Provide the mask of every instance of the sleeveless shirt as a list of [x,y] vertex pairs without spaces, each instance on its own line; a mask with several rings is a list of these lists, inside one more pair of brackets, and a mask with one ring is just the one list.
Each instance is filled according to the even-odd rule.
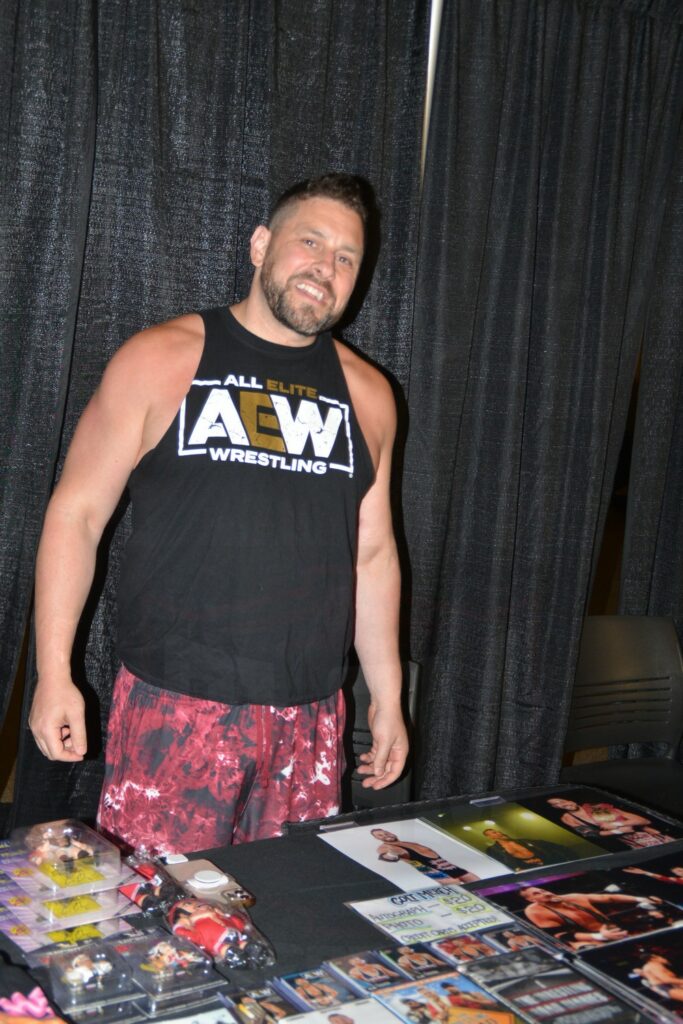
[[354,578],[359,503],[374,478],[374,468],[353,409],[340,361],[329,332],[302,349],[268,342],[243,328],[227,308],[202,312],[206,339],[196,375],[169,429],[154,448],[143,456],[128,480],[134,525],[125,550],[119,592],[119,655],[128,670],[150,684],[198,697],[225,702],[287,706],[325,698],[342,685],[353,635]]

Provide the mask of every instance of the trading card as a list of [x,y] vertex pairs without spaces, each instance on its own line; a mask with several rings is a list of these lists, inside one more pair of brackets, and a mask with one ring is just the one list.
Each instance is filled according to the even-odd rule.
[[541,937],[526,931],[519,924],[512,924],[506,927],[493,929],[485,933],[486,940],[495,945],[503,952],[515,952],[530,948],[540,948],[552,951],[551,947],[545,943]]
[[343,1004],[333,1009],[325,1011],[315,1011],[299,1014],[287,1020],[287,1024],[396,1024],[397,1016],[373,998],[358,999],[350,1004]]
[[460,965],[482,957],[499,956],[501,951],[482,934],[467,934],[448,937],[429,943],[428,947],[441,958],[452,965]]
[[391,990],[378,993],[373,997],[384,1004],[402,1020],[414,1024],[423,1024],[436,1020],[455,1022],[463,1020],[484,1021],[488,1024],[516,1024],[516,1015],[470,979],[459,973],[453,972],[447,975],[407,984]]
[[341,981],[320,967],[308,971],[296,972],[282,976],[273,981],[274,986],[296,1005],[303,1009],[328,1009],[357,998],[356,993]]
[[370,993],[386,987],[400,983],[405,980],[405,976],[396,967],[391,965],[375,951],[367,951],[360,953],[339,957],[324,963],[325,968],[338,976],[361,994]]
[[463,969],[468,977],[515,1009],[527,1019],[541,1024],[549,1020],[574,1024],[578,1018],[585,1024],[608,1022],[612,1024],[635,1024],[642,1020],[640,1014],[584,975],[540,949],[528,949],[520,952],[507,954],[491,960],[480,960],[467,965]]
[[48,958],[47,967],[50,984],[56,1002],[67,1011],[75,1007],[97,1006],[112,1002],[123,1003],[141,993],[132,980],[131,973],[113,949],[103,942],[93,942],[66,952],[58,952]]
[[431,948],[425,943],[413,943],[415,944],[384,948],[380,951],[381,955],[390,965],[398,968],[406,978],[417,980],[452,972],[452,964],[448,964],[439,956],[435,955]]
[[274,989],[270,984],[257,988],[245,989],[230,993],[223,997],[239,1024],[251,1024],[255,1022],[262,1024],[268,1024],[299,1014],[299,1008]]

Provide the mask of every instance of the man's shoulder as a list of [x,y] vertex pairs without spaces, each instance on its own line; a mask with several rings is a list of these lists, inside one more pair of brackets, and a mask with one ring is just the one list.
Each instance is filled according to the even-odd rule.
[[343,342],[334,338],[334,344],[354,403],[368,403],[375,413],[384,413],[393,419],[395,413],[395,402],[392,390],[388,380],[384,373],[369,361]]
[[187,314],[168,321],[142,329],[126,340],[116,352],[108,365],[104,380],[114,382],[120,379],[128,382],[128,387],[136,379],[142,387],[147,387],[152,380],[161,385],[165,379],[170,383],[177,375],[184,377],[195,368],[201,355],[204,338],[204,324],[199,314]]
[[203,344],[204,334],[204,323],[199,313],[190,313],[142,329],[126,340],[119,351],[131,357],[152,357],[157,354],[167,354],[174,350],[181,352],[188,348],[194,348]]

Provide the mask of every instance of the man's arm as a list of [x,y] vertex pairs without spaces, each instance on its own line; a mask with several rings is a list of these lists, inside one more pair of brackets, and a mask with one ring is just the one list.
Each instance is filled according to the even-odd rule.
[[365,775],[363,787],[377,789],[387,787],[401,775],[408,752],[408,741],[401,705],[402,673],[398,645],[400,586],[400,568],[393,531],[389,492],[391,459],[396,417],[393,396],[386,380],[375,370],[376,377],[370,394],[362,392],[364,401],[356,402],[356,410],[370,448],[376,456],[376,478],[360,507],[357,564],[355,646],[371,696],[368,720],[373,742],[371,750],[360,757],[359,773]]
[[[75,632],[92,583],[98,543],[135,465],[144,452],[154,445],[168,425],[164,420],[175,400],[179,404],[191,365],[183,363],[188,337],[187,321],[197,328],[192,316],[141,332],[128,341],[110,361],[99,387],[79,420],[60,479],[47,508],[36,564],[36,631],[38,680],[28,723],[41,753],[53,760],[80,761],[87,750],[83,697],[71,678],[71,653]],[[152,410],[149,399],[152,394],[163,397]]]

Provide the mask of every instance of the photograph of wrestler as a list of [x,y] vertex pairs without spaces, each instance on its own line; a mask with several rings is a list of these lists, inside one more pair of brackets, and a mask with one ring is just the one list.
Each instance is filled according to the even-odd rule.
[[452,972],[452,965],[448,964],[440,957],[435,956],[428,945],[423,943],[415,943],[411,945],[403,945],[381,949],[381,956],[391,964],[397,967],[408,978],[416,980]]
[[321,834],[320,838],[344,854],[385,878],[404,891],[410,891],[431,885],[464,885],[498,875],[502,872],[498,863],[438,830],[428,823],[416,818],[393,822],[384,822]]
[[488,827],[483,830],[482,834],[488,842],[486,853],[497,860],[510,870],[517,872],[559,863],[569,859],[567,847],[541,839],[531,839],[511,836],[497,828]]
[[530,948],[546,948],[541,938],[524,931],[519,927],[514,925],[508,927],[493,929],[487,933],[487,939],[495,943],[502,951],[511,952],[516,952]]
[[612,869],[609,874],[618,890],[632,895],[651,898],[656,897],[660,898],[666,906],[675,907],[676,911],[670,909],[670,917],[683,917],[683,857],[679,851],[660,855],[645,861]]
[[382,1006],[373,998],[365,998],[355,1001],[351,1006],[344,1005],[333,1011],[329,1012],[320,1011],[308,1014],[301,1018],[301,1024],[341,1024],[396,1024],[396,1018],[386,1007]]
[[431,948],[439,956],[454,964],[466,963],[479,958],[500,955],[500,949],[482,937],[475,934],[446,937],[430,943]]
[[377,855],[379,860],[392,863],[402,861],[409,864],[428,878],[436,880],[441,884],[462,884],[479,880],[480,876],[473,872],[464,870],[443,857],[436,851],[428,846],[399,837],[396,833],[383,828],[370,828],[370,833],[377,842]]
[[602,949],[592,950],[583,957],[590,965],[615,980],[631,988],[640,998],[644,998],[663,1008],[673,1017],[683,1020],[683,933],[677,929],[646,936]]
[[543,931],[566,948],[576,951],[611,942],[621,941],[629,937],[668,927],[683,919],[683,912],[673,904],[647,892],[632,893],[624,892],[615,880],[614,873],[595,871],[560,879],[537,879],[533,884],[513,886],[487,893],[487,898]]
[[456,806],[445,811],[426,812],[424,819],[449,836],[472,847],[500,865],[498,873],[516,872],[565,863],[600,855],[605,851],[592,842],[531,809],[514,802],[502,802],[487,806],[485,810],[473,805]]
[[275,980],[273,984],[285,997],[304,1010],[324,1010],[334,1008],[357,999],[357,994],[349,987],[320,967],[311,970],[286,974]]
[[424,981],[395,990],[380,993],[376,997],[403,1020],[412,1024],[440,1022],[444,1024],[456,1024],[467,1019],[482,1020],[480,1014],[485,1013],[484,1019],[491,1024],[515,1024],[515,1015],[504,1007],[492,996],[485,992],[471,980],[457,973],[451,973],[445,977]]
[[632,807],[612,794],[602,794],[600,790],[583,787],[576,787],[555,796],[524,798],[519,802],[532,811],[547,816],[550,820],[610,852],[634,849],[657,847],[683,837],[683,827],[661,819],[655,814]]
[[298,1014],[298,1010],[288,1003],[268,985],[263,988],[245,991],[237,993],[231,998],[231,1008],[241,1024],[275,1024],[279,1021],[293,1015]]
[[401,972],[381,958],[379,954],[373,951],[365,952],[336,958],[325,963],[325,967],[329,969],[361,992],[368,993],[397,984],[405,980]]

